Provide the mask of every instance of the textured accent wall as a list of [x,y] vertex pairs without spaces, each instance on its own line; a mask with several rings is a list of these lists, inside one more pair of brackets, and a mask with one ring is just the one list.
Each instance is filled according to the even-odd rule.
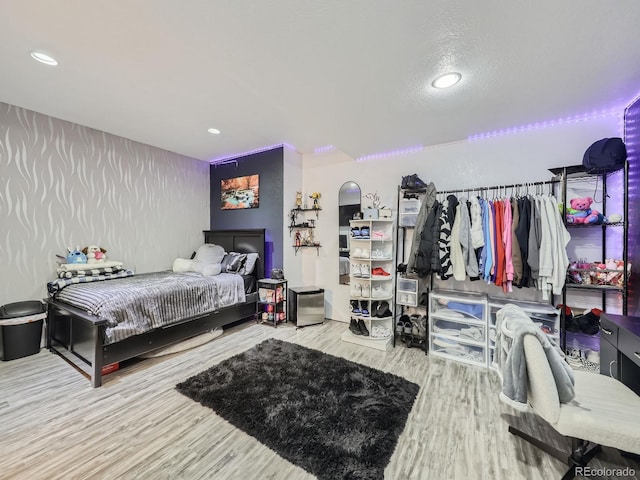
[[625,111],[625,142],[627,150],[627,156],[629,163],[629,201],[628,258],[632,265],[632,272],[629,283],[628,300],[628,315],[640,316],[640,293],[638,289],[638,280],[640,264],[640,99],[636,99]]
[[2,281],[0,304],[46,297],[46,282],[55,278],[55,254],[66,254],[66,247],[97,245],[107,248],[109,259],[122,261],[137,272],[156,271],[171,268],[174,257],[187,256],[203,241],[202,231],[209,227],[209,165],[204,162],[0,102],[0,274]]

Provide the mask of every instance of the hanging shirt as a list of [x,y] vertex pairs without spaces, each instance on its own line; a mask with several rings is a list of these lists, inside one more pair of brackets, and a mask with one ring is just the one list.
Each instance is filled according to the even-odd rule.
[[515,231],[519,223],[520,216],[519,215],[518,200],[514,197],[511,202],[512,211],[513,215],[511,231],[512,231],[512,262],[514,270],[513,284],[517,285],[521,283],[523,266],[519,243]]
[[514,269],[512,259],[512,214],[510,201],[507,197],[503,203],[504,208],[503,215],[503,239],[505,247],[505,267],[503,281],[503,289],[505,293],[512,292],[512,283],[514,275]]

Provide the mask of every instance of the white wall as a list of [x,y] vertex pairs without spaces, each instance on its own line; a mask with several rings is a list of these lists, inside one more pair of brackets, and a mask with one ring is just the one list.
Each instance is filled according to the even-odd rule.
[[97,245],[107,248],[109,259],[123,261],[125,265],[139,273],[169,269],[176,257],[188,257],[203,241],[202,231],[209,228],[209,165],[203,162],[0,102],[0,279],[0,304],[46,297],[46,282],[56,279],[56,254],[66,254],[66,247]]
[[[288,281],[289,288],[303,285],[302,250],[296,255],[293,246],[292,233],[289,228],[290,223],[289,216],[291,209],[295,207],[296,192],[302,188],[303,179],[302,176],[302,155],[286,147],[284,149],[283,207],[283,269],[285,273],[285,277]],[[266,276],[270,277],[270,272],[265,272]]]
[[[349,320],[349,287],[338,284],[338,190],[345,181],[356,181],[364,194],[375,191],[381,195],[381,204],[396,208],[397,187],[403,175],[417,173],[426,182],[433,181],[439,190],[550,180],[552,176],[548,168],[581,163],[584,151],[593,142],[603,137],[622,136],[622,111],[619,116],[610,116],[590,119],[579,122],[472,141],[466,141],[432,147],[412,154],[391,156],[383,159],[359,162],[341,152],[307,155],[303,156],[303,178],[305,191],[321,191],[323,196],[321,219],[316,234],[323,246],[318,257],[315,252],[305,252],[303,263],[303,277],[305,284],[313,284],[326,289],[327,317],[343,321]],[[513,294],[521,299],[533,295],[532,289],[523,289]],[[455,288],[474,289],[479,282],[465,282]],[[491,286],[491,294],[497,294],[501,289]],[[452,289],[455,284],[451,281],[447,285]]]

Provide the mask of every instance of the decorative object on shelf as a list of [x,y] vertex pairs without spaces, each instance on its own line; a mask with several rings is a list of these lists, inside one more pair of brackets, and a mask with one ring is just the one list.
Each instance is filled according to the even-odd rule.
[[301,233],[300,231],[296,231],[295,236],[295,246],[300,248],[302,240],[301,237]]
[[313,209],[319,209],[320,207],[318,202],[321,197],[321,193],[319,192],[314,192],[308,197],[311,198],[313,201]]
[[276,280],[283,280],[284,278],[284,274],[282,269],[272,269],[270,278]]
[[363,197],[371,201],[371,206],[366,208],[363,215],[364,219],[372,219],[374,220],[379,218],[380,198],[378,193],[368,193]]
[[296,208],[301,209],[302,207],[302,200],[303,196],[302,191],[297,191],[296,194],[296,203],[295,201]]

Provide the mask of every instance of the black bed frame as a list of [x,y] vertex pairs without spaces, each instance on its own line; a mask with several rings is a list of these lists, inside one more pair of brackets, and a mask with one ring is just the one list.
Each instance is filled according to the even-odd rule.
[[[44,300],[48,303],[47,324],[47,349],[61,356],[90,380],[92,387],[102,386],[102,368],[149,352],[209,331],[213,329],[249,318],[254,318],[256,310],[257,293],[247,294],[246,302],[194,317],[110,344],[104,344],[106,321],[63,302],[51,298]],[[204,242],[220,245],[228,252],[232,251],[243,253],[254,252],[260,254],[254,272],[257,279],[264,278],[265,241],[265,229],[244,229],[236,230],[204,231]]]

